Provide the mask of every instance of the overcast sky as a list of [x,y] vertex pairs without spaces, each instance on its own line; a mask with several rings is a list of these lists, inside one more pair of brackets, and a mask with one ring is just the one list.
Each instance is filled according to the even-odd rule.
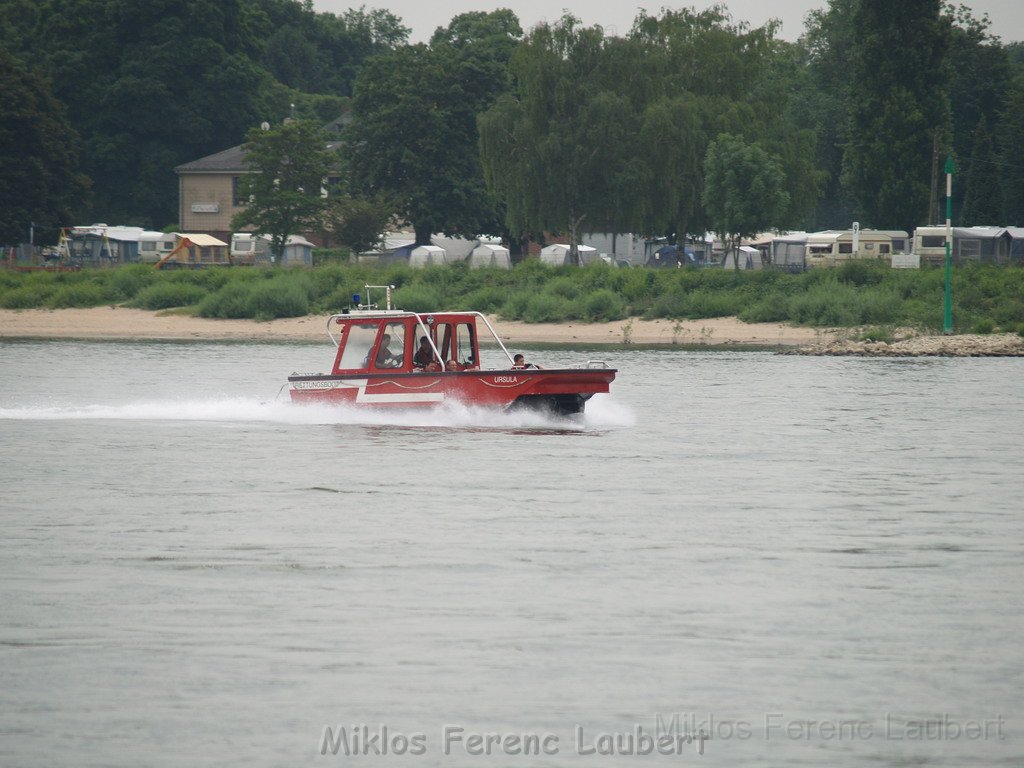
[[[675,8],[695,6],[702,8],[710,3],[696,2],[663,2],[638,3],[627,0],[514,0],[488,3],[481,0],[383,0],[377,2],[366,0],[366,9],[384,8],[401,18],[405,26],[412,29],[411,42],[426,42],[438,26],[446,26],[453,17],[463,12],[512,8],[525,31],[541,21],[555,22],[566,8],[587,25],[601,24],[607,32],[622,35],[628,32],[639,7],[655,15],[664,6]],[[781,38],[794,42],[803,31],[805,14],[811,9],[826,7],[825,0],[732,0],[726,3],[735,21],[746,21],[753,27],[762,26],[770,17],[782,20]],[[992,30],[1006,42],[1024,41],[1024,0],[966,0],[963,4],[972,8],[978,17],[987,12],[993,23]],[[315,10],[339,13],[349,8],[359,8],[363,3],[350,0],[313,0]]]

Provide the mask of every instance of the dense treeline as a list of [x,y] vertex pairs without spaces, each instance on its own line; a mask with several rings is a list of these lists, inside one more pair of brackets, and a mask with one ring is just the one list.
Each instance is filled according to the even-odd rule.
[[[797,275],[773,271],[615,269],[600,263],[583,268],[552,267],[528,259],[510,271],[468,268],[463,264],[417,270],[405,266],[333,265],[304,270],[243,270],[223,267],[200,270],[156,271],[146,264],[104,270],[20,273],[0,271],[0,309],[87,307],[117,304],[152,310],[179,311],[206,317],[270,319],[340,311],[368,283],[395,285],[395,304],[418,312],[472,308],[526,322],[617,321],[632,317],[697,319],[735,315],[748,322],[787,322],[816,327],[863,327],[874,335],[900,326],[937,330],[942,328],[944,280],[942,270],[892,270],[885,264],[863,261],[847,262],[837,269],[818,269]],[[953,288],[955,326],[958,331],[1024,333],[1024,270],[1010,270],[990,265],[974,265],[955,270]]]
[[[279,0],[0,0],[0,44],[38,77],[46,79],[72,130],[50,141],[80,145],[79,159],[64,161],[66,173],[80,169],[91,181],[91,196],[82,199],[75,213],[86,220],[163,227],[174,222],[177,206],[176,165],[240,144],[246,131],[266,120],[277,122],[290,115],[328,121],[338,117],[351,95],[358,70],[365,58],[405,43],[408,32],[397,18],[383,11],[350,11],[341,15],[314,13],[311,3]],[[36,222],[53,227],[72,224],[44,198],[37,201]],[[4,210],[0,243],[22,240],[29,221],[9,221]],[[9,188],[31,183],[32,167],[4,173],[0,187]],[[33,144],[18,141],[4,146],[3,153],[32,152]],[[1,102],[12,103],[6,91]]]
[[856,218],[865,226],[906,229],[942,218],[942,182],[935,172],[950,151],[958,161],[955,222],[1024,225],[1024,44],[1000,42],[967,8],[942,7],[940,0],[908,0],[898,3],[834,0],[808,16],[806,31],[796,44],[778,40],[774,23],[754,29],[730,16],[725,5],[639,14],[630,33],[617,38],[567,17],[524,34],[511,11],[466,13],[436,31],[429,44],[410,45],[400,19],[385,11],[315,12],[309,0],[0,0],[0,102],[17,105],[18,128],[4,132],[0,242],[22,241],[32,220],[49,236],[76,218],[163,228],[174,224],[177,196],[174,166],[240,143],[253,126],[293,116],[326,123],[351,109],[343,187],[350,199],[389,205],[415,227],[419,241],[440,230],[449,234],[501,233],[513,239],[544,232],[629,231],[675,238],[713,228],[735,237],[760,228],[845,228]]

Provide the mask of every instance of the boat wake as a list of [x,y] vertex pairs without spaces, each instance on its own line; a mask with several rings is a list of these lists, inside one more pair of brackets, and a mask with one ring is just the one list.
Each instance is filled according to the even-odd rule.
[[0,408],[0,420],[42,421],[73,420],[182,421],[203,422],[259,422],[306,425],[384,425],[405,427],[523,429],[574,431],[627,427],[636,422],[631,410],[604,395],[595,395],[588,404],[586,412],[582,417],[562,418],[530,410],[504,411],[467,406],[454,402],[435,409],[415,410],[379,410],[320,404],[294,404],[286,400],[267,401],[243,397],[149,401],[115,404],[43,405]]

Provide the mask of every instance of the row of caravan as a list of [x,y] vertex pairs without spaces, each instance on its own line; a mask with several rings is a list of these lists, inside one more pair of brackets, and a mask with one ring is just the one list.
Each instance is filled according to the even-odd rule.
[[[59,250],[69,262],[86,266],[104,266],[135,263],[152,264],[159,267],[196,267],[226,265],[257,265],[273,263],[269,237],[250,233],[237,233],[232,235],[230,244],[208,234],[194,233],[167,233],[145,230],[139,227],[94,224],[63,230]],[[290,236],[285,247],[283,262],[284,266],[311,266],[313,244],[301,237]]]
[[[824,266],[833,266],[849,259],[884,259],[895,267],[914,268],[923,265],[944,265],[950,231],[944,226],[917,227],[911,237],[906,231],[888,230],[860,230],[856,226],[848,231],[834,230],[810,233],[802,232],[776,235],[766,240],[763,251],[772,265],[795,271]],[[950,254],[953,265],[972,263],[1005,264],[1024,264],[1024,227],[973,226],[951,228]]]

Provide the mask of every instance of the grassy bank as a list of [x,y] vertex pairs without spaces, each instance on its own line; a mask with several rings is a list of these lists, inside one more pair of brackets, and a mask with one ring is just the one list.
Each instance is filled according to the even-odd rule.
[[[585,268],[552,268],[531,260],[510,271],[472,270],[461,264],[417,270],[403,266],[379,267],[337,264],[305,270],[222,268],[160,272],[141,265],[73,272],[0,272],[0,307],[11,309],[83,307],[118,305],[154,310],[181,308],[203,317],[268,319],[334,312],[351,305],[351,296],[368,283],[396,285],[395,304],[410,310],[475,309],[526,322],[611,321],[630,317],[699,319],[734,315],[748,322],[787,322],[814,327],[871,327],[874,335],[883,335],[887,327],[906,326],[930,330],[942,329],[944,274],[941,269],[895,270],[872,262],[849,262],[840,267],[793,275],[774,271],[742,272],[718,269],[614,269],[601,264]],[[954,327],[960,332],[1024,331],[1024,269],[977,265],[953,270]]]

